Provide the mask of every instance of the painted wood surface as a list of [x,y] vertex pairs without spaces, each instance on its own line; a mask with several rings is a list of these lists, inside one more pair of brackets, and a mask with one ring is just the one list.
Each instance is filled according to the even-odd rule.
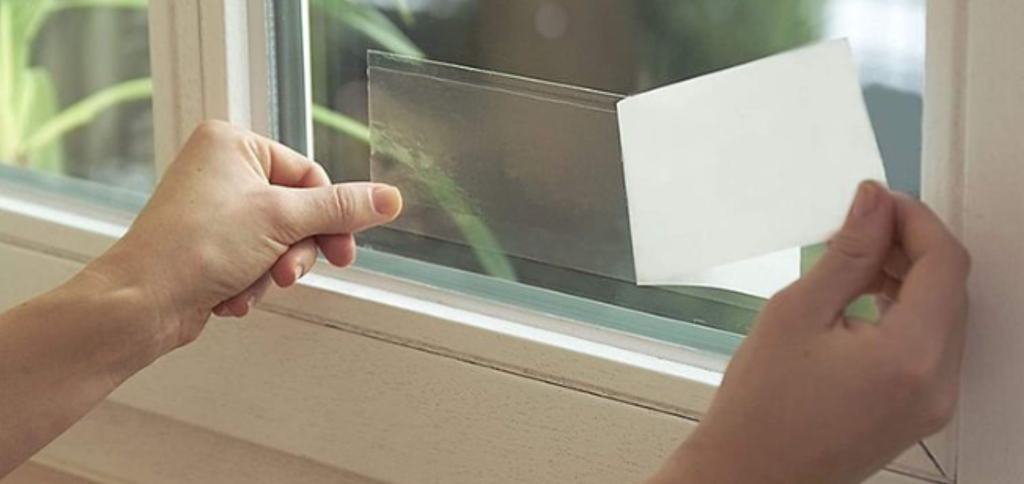
[[961,416],[961,437],[959,481],[965,484],[1008,484],[1021,482],[1024,475],[1024,326],[1024,53],[1024,3],[1015,0],[966,1],[968,20],[966,87],[966,169],[964,197],[964,240],[975,258],[971,289],[971,312]]

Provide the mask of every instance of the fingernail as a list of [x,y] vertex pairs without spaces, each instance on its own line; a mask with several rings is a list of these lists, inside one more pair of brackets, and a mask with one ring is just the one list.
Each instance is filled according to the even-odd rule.
[[301,265],[296,267],[295,274],[295,279],[293,279],[297,282],[298,281],[304,276],[305,272],[302,266]]
[[250,295],[249,295],[246,301],[247,311],[247,313],[252,310],[255,304],[256,300],[256,296],[254,294]]
[[862,217],[870,215],[876,208],[878,204],[879,192],[879,186],[873,182],[865,182],[860,185],[854,204],[853,212],[855,216]]
[[394,187],[385,185],[380,185],[373,189],[372,199],[375,211],[381,215],[389,217],[394,217],[398,215],[402,208],[403,201],[400,193],[398,189]]

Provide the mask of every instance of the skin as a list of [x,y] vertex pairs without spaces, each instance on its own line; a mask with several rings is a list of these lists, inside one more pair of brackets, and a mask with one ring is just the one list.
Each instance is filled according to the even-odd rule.
[[[957,401],[967,306],[965,286],[971,264],[967,252],[927,207],[905,196],[893,194],[875,183],[866,183],[861,187],[846,224],[831,242],[828,252],[811,273],[772,299],[728,368],[725,379],[705,419],[650,483],[659,483],[851,484],[863,481],[917,441],[940,430],[952,419]],[[863,294],[876,294],[883,314],[877,325],[843,317],[844,307]]]
[[[393,220],[401,210],[401,195],[392,187],[364,183],[333,185],[319,165],[273,142],[225,124],[213,122],[202,125],[190,139],[125,238],[63,285],[0,316],[0,430],[0,478],[7,474],[74,423],[137,371],[197,338],[211,315],[244,317],[271,284],[290,287],[312,267],[319,249],[334,266],[349,266],[355,257],[354,233]],[[733,361],[707,417],[648,483],[783,484],[859,483],[918,440],[946,425],[955,408],[966,310],[965,284],[970,262],[964,249],[926,206],[871,183],[863,184],[848,220],[815,270],[772,300]],[[877,326],[843,318],[843,308],[858,295],[875,292],[885,313]]]

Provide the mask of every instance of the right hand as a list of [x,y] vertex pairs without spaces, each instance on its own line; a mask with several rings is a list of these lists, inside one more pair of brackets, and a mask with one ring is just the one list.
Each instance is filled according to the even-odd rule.
[[[810,273],[772,299],[730,365],[720,389],[706,417],[653,481],[658,483],[761,484],[851,484],[864,480],[919,440],[942,429],[953,416],[958,394],[967,307],[966,284],[970,266],[968,253],[926,206],[905,196],[893,194],[876,183],[864,183],[844,227],[832,241],[826,255]],[[877,324],[846,318],[843,310],[858,296],[877,293],[883,313]]]

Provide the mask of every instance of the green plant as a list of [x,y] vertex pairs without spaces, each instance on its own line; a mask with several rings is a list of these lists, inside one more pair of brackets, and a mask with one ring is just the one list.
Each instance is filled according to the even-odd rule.
[[642,88],[662,85],[746,62],[811,42],[820,37],[821,11],[826,2],[822,0],[647,0],[635,3],[635,17],[643,46],[640,50],[640,62],[643,73]]
[[[145,9],[149,0],[0,0],[0,162],[47,171],[59,172],[64,167],[59,142],[66,134],[89,123],[104,111],[126,102],[148,99],[152,94],[152,81],[147,78],[130,80],[95,92],[62,110],[58,110],[53,79],[44,68],[32,64],[31,51],[43,26],[52,15],[68,9],[96,7]],[[353,0],[312,0],[312,5],[326,13],[343,25],[364,35],[390,51],[419,57],[424,54],[389,19],[372,6]],[[366,127],[355,121],[345,123],[345,116],[322,106],[315,106],[314,115],[318,121],[359,139],[368,138],[359,134]],[[394,0],[406,23],[414,22],[405,0]]]
[[0,0],[0,163],[12,164],[44,171],[59,172],[63,170],[63,156],[60,141],[65,134],[89,123],[105,110],[127,102],[148,99],[152,93],[152,82],[148,79],[138,79],[126,81],[95,92],[63,109],[58,107],[53,78],[44,68],[32,64],[31,50],[44,24],[52,15],[68,9],[91,7],[144,8],[147,0]]
[[[447,210],[484,272],[492,276],[508,280],[516,280],[516,272],[511,262],[504,252],[497,236],[455,182],[431,160],[424,159],[411,151],[388,140],[386,134],[381,134],[375,141],[378,152],[414,170],[433,198]],[[424,53],[390,19],[372,6],[356,0],[310,0],[312,8],[369,39],[382,48],[394,53],[415,58],[424,58]],[[366,125],[348,116],[320,105],[314,105],[312,115],[315,122],[366,144],[371,145],[371,131]],[[404,0],[395,0],[395,5],[405,23],[411,24],[415,21]]]
[[[149,78],[129,80],[92,93],[63,109],[58,108],[53,77],[43,67],[32,64],[31,51],[43,26],[52,15],[68,9],[98,7],[144,9],[148,0],[0,0],[0,162],[59,174],[65,170],[61,141],[66,134],[88,124],[103,112],[124,103],[152,98],[153,84]],[[357,0],[311,0],[311,6],[346,27],[366,37],[388,51],[421,58],[424,54],[401,30],[376,8]],[[501,251],[496,237],[480,216],[459,214],[455,220],[487,272],[498,277],[514,280],[515,274],[511,264]],[[362,123],[324,106],[314,105],[312,114],[316,122],[363,142],[370,144],[370,129]],[[471,205],[456,188],[453,181],[440,172],[425,170],[425,180],[441,203],[458,214],[472,213]],[[411,24],[415,21],[404,0],[394,0],[404,23]]]

